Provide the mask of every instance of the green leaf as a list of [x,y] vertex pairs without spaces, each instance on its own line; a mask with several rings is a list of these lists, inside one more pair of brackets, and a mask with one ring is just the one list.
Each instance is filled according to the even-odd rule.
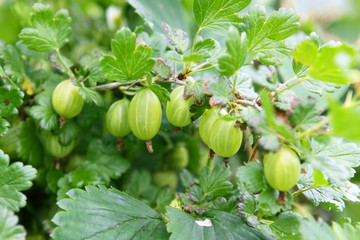
[[286,210],[284,211],[291,210],[292,208],[293,198],[291,194],[288,192],[285,193],[285,197],[287,201],[283,204],[279,204],[278,200],[279,198],[279,191],[275,190],[271,188],[268,188],[264,191],[263,191],[259,194],[257,199],[258,203],[258,207],[264,215],[273,215],[280,211],[281,210]]
[[276,108],[284,111],[288,111],[292,109],[292,107],[293,103],[296,98],[296,94],[291,90],[286,90],[282,92],[275,95],[274,98],[275,101],[273,103],[275,107]]
[[316,108],[316,104],[317,102],[314,98],[310,98],[305,102],[301,102],[296,105],[292,113],[289,118],[289,122],[297,129],[303,131],[310,128],[320,121],[320,111]]
[[264,232],[269,233],[269,234],[277,239],[285,240],[292,239],[297,239],[299,240],[303,238],[301,238],[301,234],[299,230],[301,222],[301,215],[290,212],[284,212],[279,215],[279,216],[275,222],[269,225],[260,225],[259,224],[258,229],[260,229]]
[[205,57],[209,57],[209,52],[210,52],[216,48],[216,45],[215,40],[208,38],[206,39],[197,41],[195,45],[194,52],[195,53],[201,55],[202,55]]
[[40,125],[43,129],[48,130],[58,129],[59,127],[59,118],[57,114],[55,112],[52,105],[52,94],[48,92],[44,92],[40,94],[39,94],[35,97],[35,101],[37,105],[32,107],[30,110],[30,114],[37,120],[39,121]]
[[239,199],[240,201],[240,203],[238,204],[240,216],[241,216],[244,221],[245,219],[248,225],[253,227],[259,224],[258,218],[255,214],[255,213],[257,209],[257,204],[254,195],[251,195],[247,193],[245,193],[241,195]]
[[348,45],[331,42],[325,45],[318,49],[315,43],[307,39],[302,42],[298,45],[293,53],[295,60],[300,62],[310,67],[308,71],[308,76],[314,79],[327,82],[338,84],[346,85],[355,80],[356,79],[356,75],[353,70],[349,70],[354,64],[356,60],[357,54],[356,50]]
[[105,77],[103,73],[101,71],[100,64],[100,60],[99,62],[100,57],[98,53],[97,52],[93,52],[93,53],[86,54],[81,57],[79,62],[84,68],[84,69],[88,71],[89,85],[93,87],[99,82],[100,83],[106,82],[105,81]]
[[79,88],[79,94],[81,95],[85,102],[91,103],[92,102],[96,104],[96,105],[101,107],[105,105],[104,104],[103,97],[96,91],[91,89],[84,86],[83,86]]
[[172,76],[172,72],[171,69],[165,62],[162,58],[157,58],[156,60],[155,69],[155,73],[159,75],[160,77],[164,79],[168,79]]
[[352,143],[344,143],[342,139],[336,138],[332,138],[328,143],[321,143],[315,140],[310,140],[311,149],[311,153],[307,157],[307,161],[316,169],[322,172],[327,179],[332,183],[342,186],[346,183],[347,180],[354,176],[355,171],[354,168],[360,165],[360,148],[356,144]]
[[305,218],[301,220],[301,226],[300,230],[304,240],[316,240],[320,239],[335,240],[360,240],[360,227],[355,227],[348,223],[346,223],[341,227],[338,223],[333,222],[331,227],[325,222],[321,219],[317,221],[312,217],[308,217],[310,218]]
[[233,186],[228,180],[231,174],[231,173],[228,168],[222,167],[220,165],[216,165],[212,170],[208,167],[205,167],[202,171],[200,176],[199,177],[199,184],[201,188],[205,195],[211,195],[212,197],[223,196],[227,194],[232,190]]
[[141,78],[145,75],[150,72],[155,64],[155,60],[150,58],[152,53],[151,48],[143,44],[136,46],[136,35],[127,28],[123,28],[117,32],[115,39],[113,39],[111,44],[113,53],[115,57],[108,55],[104,56],[100,63],[101,70],[104,74],[106,78],[120,82],[124,82],[134,80]]
[[245,32],[240,34],[238,30],[234,27],[231,27],[228,32],[228,36],[226,40],[227,53],[218,59],[218,64],[219,72],[224,75],[228,77],[232,75],[241,68],[244,64],[246,59],[247,53],[247,37]]
[[267,18],[265,8],[259,5],[252,5],[249,10],[248,13],[243,16],[240,28],[241,30],[246,32],[248,41],[248,53],[249,53],[247,61],[249,63],[252,59],[257,59],[266,63],[278,63],[281,58],[288,56],[291,52],[291,48],[282,40],[284,40],[298,31],[299,27],[299,22],[298,24],[299,17],[294,10],[281,8],[279,11],[275,11],[270,14],[269,18]]
[[86,190],[74,189],[67,193],[71,199],[64,199],[58,202],[59,207],[64,210],[57,213],[52,221],[59,226],[51,233],[51,237],[55,239],[115,239],[168,239],[169,235],[166,231],[165,224],[159,214],[142,202],[128,195],[113,188],[108,189],[103,186],[96,187],[87,185]]
[[65,146],[70,144],[73,140],[77,140],[80,136],[81,132],[79,125],[75,123],[72,119],[68,119],[61,129],[60,128],[59,139],[59,143]]
[[[238,95],[246,99],[254,100],[254,99],[258,97],[258,95],[254,90],[254,88],[252,84],[252,80],[247,74],[239,72],[235,83],[235,91]],[[234,76],[230,78],[231,84],[232,82],[231,87],[233,87],[234,85],[235,76]]]
[[197,23],[201,29],[205,29],[211,32],[219,35],[223,35],[229,28],[232,25],[240,22],[240,18],[236,14],[250,4],[251,0],[231,0],[227,1],[217,0],[194,0],[193,7],[193,12]]
[[1,149],[0,152],[0,206],[8,208],[13,211],[19,211],[19,207],[24,207],[26,204],[26,196],[20,192],[29,189],[32,185],[32,181],[36,176],[36,170],[29,165],[25,166],[20,162],[16,162],[9,165],[9,159],[8,155],[5,155]]
[[33,118],[28,118],[27,120],[21,123],[21,130],[18,136],[20,142],[18,152],[20,158],[24,160],[30,162],[28,163],[34,166],[39,166],[43,159],[42,150],[42,145],[37,135],[37,133],[41,130],[39,129],[38,129],[35,122]]
[[232,93],[230,86],[230,84],[225,77],[221,75],[217,78],[212,78],[208,84],[208,89],[211,93],[212,95],[212,99],[213,99],[215,104],[219,104],[226,105],[228,102],[229,95],[230,97]]
[[155,32],[161,32],[162,28],[162,22],[165,22],[172,26],[177,28],[181,28],[186,31],[189,29],[186,29],[187,25],[186,24],[187,22],[184,16],[184,12],[182,7],[181,2],[177,1],[159,0],[154,0],[150,1],[146,0],[128,0],[128,3],[133,6],[136,12],[141,16],[151,29]]
[[243,166],[239,167],[236,175],[239,179],[240,183],[244,185],[245,190],[251,193],[255,193],[265,189],[265,187],[263,167],[261,163],[255,160],[249,163],[248,163]]
[[200,54],[194,53],[187,56],[184,56],[182,60],[184,61],[182,62],[193,62],[197,63],[201,61],[201,60],[205,58],[205,56]]
[[5,61],[6,64],[5,64],[4,68],[7,74],[13,76],[16,80],[18,82],[22,82],[24,78],[25,70],[25,63],[23,59],[22,58],[20,50],[15,46],[10,44],[0,48],[0,54]]
[[18,217],[11,211],[4,207],[0,206],[0,239],[5,240],[25,240],[26,232],[23,226],[19,225],[18,224]]
[[185,98],[189,98],[191,97],[193,98],[196,105],[200,105],[204,102],[205,98],[205,95],[204,90],[205,92],[204,85],[204,81],[200,80],[197,80],[185,86],[185,91],[184,96]]
[[356,141],[360,141],[360,128],[359,124],[360,118],[360,108],[355,104],[350,104],[343,106],[334,100],[330,100],[330,116],[331,124],[333,131],[335,135],[343,137],[347,139]]
[[165,101],[169,100],[169,91],[165,88],[157,84],[153,84],[149,86],[151,87],[150,88],[156,95],[162,103],[167,102]]
[[0,117],[0,136],[2,136],[7,133],[8,129],[9,125],[10,126],[9,122],[8,122],[3,118]]
[[166,207],[168,211],[166,216],[170,221],[167,225],[167,231],[171,233],[171,240],[205,239],[211,240],[220,239],[258,240],[272,239],[271,237],[267,236],[259,231],[250,227],[243,223],[240,217],[235,215],[220,211],[208,211],[202,214],[201,218],[194,218],[193,216],[189,215],[178,209],[170,207]]
[[40,52],[49,52],[56,49],[60,49],[68,40],[71,34],[71,19],[69,16],[68,11],[63,9],[58,11],[54,16],[50,6],[39,3],[35,3],[33,7],[31,17],[31,21],[33,28],[25,28],[20,32],[19,37],[23,43],[27,45],[29,49],[34,50]]
[[134,196],[138,197],[142,197],[147,199],[151,199],[153,195],[156,191],[156,187],[151,184],[151,175],[149,171],[143,169],[143,170],[139,171],[135,171],[131,173],[129,180],[129,181],[126,186],[126,192]]
[[188,36],[187,33],[182,30],[177,28],[173,29],[166,23],[164,21],[162,24],[162,30],[165,32],[168,42],[175,47],[175,51],[176,50],[178,54],[182,55],[185,51],[189,49],[189,45],[190,41]]
[[14,89],[16,88],[11,89],[9,85],[5,85],[5,86],[0,87],[0,117],[6,117],[17,114],[18,112],[19,111],[15,108],[18,107],[22,104],[22,100],[25,94],[18,89]]
[[261,112],[253,110],[250,113],[250,119],[249,125],[256,130],[254,131],[262,136],[260,137],[259,144],[268,150],[276,151],[280,147],[280,143],[279,138],[284,141],[295,143],[296,142],[294,134],[292,130],[285,122],[281,120],[275,115],[274,108],[273,104],[269,96],[269,91],[263,90],[261,94],[262,107],[265,110]]
[[345,208],[345,204],[343,200],[343,194],[330,187],[316,187],[318,188],[308,190],[303,193],[306,198],[315,206],[321,205],[324,209],[328,211],[332,210],[333,211],[341,211]]

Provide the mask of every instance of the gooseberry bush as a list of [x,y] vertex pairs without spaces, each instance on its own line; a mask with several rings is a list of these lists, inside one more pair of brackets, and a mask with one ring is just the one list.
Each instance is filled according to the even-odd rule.
[[[360,149],[356,143],[360,140],[360,113],[358,96],[353,96],[352,86],[360,78],[358,49],[347,44],[333,41],[324,43],[316,33],[305,35],[300,29],[299,16],[294,9],[281,9],[267,13],[264,7],[247,0],[196,0],[192,1],[191,27],[180,28],[182,17],[178,1],[148,1],[130,0],[124,5],[134,8],[138,15],[137,22],[118,28],[109,43],[94,37],[92,48],[83,49],[80,41],[75,41],[70,37],[82,29],[77,16],[71,16],[66,9],[56,10],[49,5],[37,3],[32,6],[29,25],[21,30],[17,44],[0,45],[0,76],[0,239],[7,239],[41,239],[47,235],[54,239],[323,239],[355,239],[360,236],[360,225],[346,218],[330,223],[315,218],[314,209],[341,212],[345,207],[345,202],[359,202],[360,188],[350,181],[360,163]],[[63,53],[73,52],[76,56],[70,57]]]

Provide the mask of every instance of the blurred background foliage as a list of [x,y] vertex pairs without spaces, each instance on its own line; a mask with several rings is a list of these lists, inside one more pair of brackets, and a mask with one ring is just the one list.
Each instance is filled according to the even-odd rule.
[[[15,44],[18,40],[18,34],[22,28],[30,26],[30,14],[33,3],[38,2],[50,4],[55,11],[63,8],[68,9],[72,18],[72,33],[70,41],[62,50],[65,56],[76,63],[83,54],[97,52],[101,53],[110,51],[110,42],[116,31],[122,26],[128,26],[134,31],[143,31],[141,36],[146,41],[154,41],[153,46],[154,55],[162,49],[164,37],[160,36],[150,39],[149,34],[153,33],[150,27],[145,25],[142,19],[135,10],[134,6],[143,5],[148,12],[139,12],[151,18],[150,22],[154,23],[153,29],[157,32],[161,32],[161,21],[165,21],[171,26],[180,28],[187,32],[190,36],[194,36],[197,27],[192,15],[192,0],[57,0],[45,1],[23,0],[0,0],[0,45]],[[323,42],[334,40],[344,41],[360,48],[360,0],[254,0],[252,4],[259,3],[267,7],[269,12],[280,7],[295,8],[301,15],[301,31],[292,38],[296,42],[300,41],[312,32],[318,33]],[[132,164],[151,170],[159,168],[153,161],[160,156],[164,156],[171,146],[184,141],[189,152],[189,170],[196,172],[198,168],[196,161],[191,160],[203,155],[207,158],[207,149],[199,143],[198,139],[193,137],[189,133],[193,130],[189,127],[184,130],[185,134],[168,137],[170,135],[159,133],[154,140],[154,149],[163,149],[151,156],[143,151],[143,146],[130,137],[124,143],[131,147],[127,152],[133,154],[127,158],[134,160]],[[31,222],[21,223],[32,229],[32,239],[42,239],[41,235],[36,238],[36,233],[43,231],[38,229],[38,223],[30,220],[36,215],[38,222],[43,221],[42,213],[37,211],[44,211],[44,216],[53,207],[52,214],[58,209],[52,204],[56,199],[49,203],[49,195],[37,190],[36,186],[27,192],[29,200],[32,199],[22,214]],[[337,220],[343,217],[351,217],[353,222],[360,221],[360,204],[351,203],[342,213],[329,213],[319,207],[311,215],[320,216],[327,221]],[[130,176],[129,186],[124,188],[135,195],[138,189],[136,185],[141,183],[131,182]],[[335,91],[339,98],[345,98],[348,87]],[[307,201],[303,199],[303,205],[299,206],[299,211],[308,212]],[[294,73],[287,73],[285,69],[278,71],[286,79]],[[234,169],[237,169],[236,164],[242,156],[237,156],[232,159]],[[360,174],[355,175],[354,183],[360,184]],[[42,222],[44,230],[51,228],[50,223]],[[140,171],[132,174],[142,175],[146,179],[147,173]],[[293,90],[301,97],[301,86]],[[80,158],[85,153],[81,152],[74,156]],[[31,205],[35,199],[39,199],[36,205]],[[166,131],[166,126],[162,126],[162,130]],[[154,194],[150,191],[142,194]],[[25,217],[21,217],[22,221],[27,221]],[[123,185],[120,181],[114,184]],[[92,133],[97,136],[102,133]]]

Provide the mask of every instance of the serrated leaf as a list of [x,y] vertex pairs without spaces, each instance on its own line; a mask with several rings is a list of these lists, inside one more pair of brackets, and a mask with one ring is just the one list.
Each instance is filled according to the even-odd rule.
[[80,127],[71,119],[68,119],[61,129],[60,128],[59,139],[59,143],[65,146],[70,144],[71,142],[79,137],[81,133]]
[[11,89],[9,85],[5,85],[0,87],[0,117],[6,117],[17,114],[18,112],[19,111],[15,108],[21,105],[23,101],[22,100],[25,94],[18,89],[14,89],[16,88]]
[[201,29],[205,29],[211,32],[219,35],[223,35],[229,28],[232,25],[240,22],[240,18],[236,14],[250,4],[251,0],[231,0],[227,1],[217,0],[195,0],[193,4],[193,12],[197,23]]
[[185,86],[185,90],[184,97],[187,98],[191,97],[193,98],[196,105],[200,105],[204,102],[205,96],[204,82],[201,80],[197,80]]
[[355,227],[348,223],[346,223],[342,226],[334,222],[333,222],[331,227],[325,222],[321,219],[317,221],[312,217],[309,217],[301,220],[301,226],[300,230],[304,240],[316,240],[321,239],[334,240],[338,240],[342,239],[347,240],[360,240],[360,227]]
[[56,49],[60,49],[68,40],[71,34],[71,19],[69,16],[68,11],[63,9],[58,11],[54,16],[50,6],[39,3],[35,3],[33,7],[31,17],[31,21],[33,28],[25,28],[20,32],[19,37],[23,43],[27,45],[29,49],[34,50],[40,52],[49,52]]
[[35,101],[37,105],[33,106],[30,110],[30,114],[37,120],[39,121],[40,125],[43,129],[48,130],[58,129],[59,127],[59,118],[57,114],[55,112],[52,105],[52,94],[48,92],[42,92],[44,93],[39,94],[35,97]]
[[106,78],[120,82],[124,82],[138,79],[150,72],[155,64],[155,60],[150,58],[152,53],[151,48],[143,44],[136,46],[136,35],[127,28],[123,28],[117,32],[114,40],[113,38],[111,45],[113,53],[115,57],[108,55],[104,56],[100,63],[101,70],[104,74]]
[[278,63],[284,56],[288,56],[291,52],[291,48],[282,40],[284,40],[298,31],[299,27],[299,22],[298,24],[299,16],[291,9],[284,9],[282,8],[278,11],[273,11],[267,19],[265,8],[259,5],[252,5],[249,10],[248,13],[243,16],[240,28],[243,31],[247,32],[248,46],[248,57],[247,62],[251,62],[251,60],[256,59],[262,61],[266,64],[272,63]]
[[25,240],[26,234],[26,232],[23,226],[19,225],[18,224],[18,217],[11,211],[4,207],[0,206],[0,220],[1,218],[0,227],[0,239],[7,240]]
[[296,129],[301,130],[305,130],[310,128],[314,125],[320,121],[320,112],[316,107],[316,100],[312,98],[310,98],[305,102],[301,102],[296,105],[292,113],[289,118],[289,121]]
[[253,226],[253,227],[259,224],[258,218],[255,214],[255,212],[257,209],[257,204],[254,195],[251,195],[247,193],[243,193],[239,198],[240,202],[238,205],[241,218],[246,221],[249,226]]
[[165,33],[168,41],[170,44],[174,46],[177,53],[182,55],[187,49],[188,51],[190,41],[188,36],[187,33],[182,30],[177,28],[173,29],[166,23],[164,21],[162,24],[162,29]]
[[301,238],[301,234],[299,230],[302,218],[299,214],[297,214],[290,212],[284,212],[279,215],[279,216],[277,220],[273,223],[269,225],[265,225],[257,226],[264,232],[269,232],[271,236],[276,237],[274,238],[282,240],[295,239],[299,240],[303,238]]
[[250,227],[243,223],[240,217],[235,215],[220,211],[209,211],[202,214],[201,218],[194,218],[193,216],[189,215],[178,209],[170,207],[167,207],[167,211],[166,217],[170,219],[170,221],[167,225],[167,230],[171,233],[170,240],[177,240],[200,239],[207,239],[211,240],[220,239],[259,240],[273,239],[257,230]]
[[201,54],[195,53],[193,53],[187,56],[184,56],[182,60],[184,61],[182,62],[193,62],[197,63],[201,61],[201,60],[205,58],[205,56]]
[[244,64],[246,59],[247,53],[247,37],[245,32],[240,34],[238,30],[234,27],[231,27],[228,32],[228,36],[226,40],[227,53],[218,59],[218,64],[219,72],[224,75],[228,77],[232,75],[241,68]]
[[169,101],[169,91],[165,88],[157,84],[152,84],[151,86],[150,84],[150,89],[155,93],[158,98],[159,98],[160,102],[164,102],[163,103],[167,101],[168,99]]
[[[254,88],[252,84],[252,80],[247,74],[239,72],[236,79],[235,88],[235,92],[240,96],[246,99],[248,99],[252,100],[258,97],[258,95],[254,90]],[[235,77],[231,77],[230,80],[232,82],[232,86],[234,86],[234,83]]]
[[218,78],[213,78],[208,84],[207,82],[208,90],[211,92],[213,100],[214,100],[215,104],[220,104],[225,105],[228,103],[228,99],[231,94],[232,94],[229,81],[223,76],[219,76]]
[[236,175],[238,178],[241,184],[244,184],[245,190],[251,193],[255,193],[265,189],[264,175],[263,168],[263,167],[260,162],[254,160],[254,161],[248,163],[243,166],[239,167]]
[[314,79],[327,82],[338,84],[346,85],[353,81],[357,77],[350,68],[354,65],[357,54],[355,49],[345,44],[330,42],[329,44],[325,45],[318,49],[315,43],[309,40],[305,40],[298,45],[293,53],[295,60],[300,62],[310,67],[308,71],[308,76]]
[[208,38],[207,39],[201,40],[196,42],[194,50],[194,53],[201,55],[202,55],[205,57],[209,57],[209,53],[216,48],[216,45],[215,40]]
[[2,136],[7,133],[8,129],[9,125],[10,126],[9,122],[8,122],[3,118],[0,117],[0,136]]
[[223,196],[227,194],[232,190],[233,186],[228,180],[231,174],[231,172],[226,168],[219,165],[216,165],[212,170],[208,167],[206,167],[201,171],[201,175],[199,177],[199,184],[201,188],[205,195],[210,195],[213,197],[219,196]]
[[50,236],[56,239],[127,239],[168,239],[168,234],[161,216],[147,205],[123,192],[121,192],[113,188],[108,189],[103,186],[96,187],[92,186],[87,186],[86,191],[78,189],[71,190],[68,194],[71,199],[64,199],[58,202],[59,207],[66,211],[58,212],[52,220],[57,226]]
[[309,78],[309,79],[301,83],[301,84],[305,89],[309,91],[320,95],[321,97],[324,93],[328,92],[329,93],[333,93],[334,91],[340,87],[340,85],[334,83],[318,81],[318,80],[311,78]]
[[172,72],[171,69],[165,62],[162,58],[157,58],[156,60],[155,69],[155,73],[159,75],[160,77],[164,79],[168,79],[172,76]]
[[36,170],[28,165],[24,166],[22,162],[16,162],[9,165],[9,158],[1,149],[0,152],[0,206],[8,208],[13,211],[19,211],[19,208],[26,206],[26,196],[20,192],[29,189],[32,185],[31,179],[32,181],[36,176]]
[[274,106],[279,109],[285,111],[291,110],[292,108],[293,100],[296,99],[296,94],[291,90],[286,90],[282,92],[275,95],[274,98]]
[[353,176],[355,172],[354,168],[360,165],[360,148],[356,144],[352,143],[344,143],[342,139],[336,138],[332,138],[328,143],[321,143],[315,140],[310,140],[310,145],[312,150],[309,156],[307,156],[307,161],[316,169],[322,172],[330,182],[342,186]]
[[291,194],[288,192],[285,193],[285,197],[286,201],[284,204],[279,204],[278,197],[279,199],[279,191],[275,190],[271,188],[267,188],[267,189],[263,191],[259,194],[257,199],[258,203],[258,207],[264,215],[273,215],[280,211],[281,210],[286,210],[284,211],[291,210],[292,208],[293,198]]
[[101,107],[104,106],[104,102],[102,96],[96,91],[91,89],[84,86],[83,86],[79,88],[79,94],[81,95],[85,102],[91,103],[92,102],[96,104],[96,105]]
[[80,59],[80,64],[88,71],[89,85],[92,87],[96,86],[97,82],[101,83],[105,82],[105,77],[101,70],[100,65],[100,61],[99,63],[100,58],[99,54],[97,52],[93,52],[88,54],[84,54]]
[[28,163],[34,166],[38,166],[41,162],[43,160],[42,155],[42,145],[37,135],[38,130],[39,131],[33,118],[28,118],[27,120],[21,123],[21,130],[19,134],[18,133],[19,143],[20,141],[18,152],[20,158],[24,160],[30,162]]
[[131,173],[128,183],[126,185],[126,192],[132,195],[137,197],[141,197],[147,199],[151,199],[156,192],[157,188],[151,184],[151,176],[150,172],[144,169],[140,171],[135,171]]
[[0,48],[0,54],[5,61],[5,67],[4,65],[5,72],[9,75],[13,76],[16,81],[18,82],[22,82],[24,78],[25,68],[25,63],[23,59],[22,58],[20,50],[15,46],[10,44]]

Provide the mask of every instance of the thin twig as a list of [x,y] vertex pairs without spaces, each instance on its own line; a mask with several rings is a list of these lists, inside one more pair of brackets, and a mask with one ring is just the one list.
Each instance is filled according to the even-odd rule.
[[262,108],[258,105],[256,101],[252,101],[244,100],[237,99],[235,102],[239,104],[247,105],[255,107],[258,111],[262,111]]

